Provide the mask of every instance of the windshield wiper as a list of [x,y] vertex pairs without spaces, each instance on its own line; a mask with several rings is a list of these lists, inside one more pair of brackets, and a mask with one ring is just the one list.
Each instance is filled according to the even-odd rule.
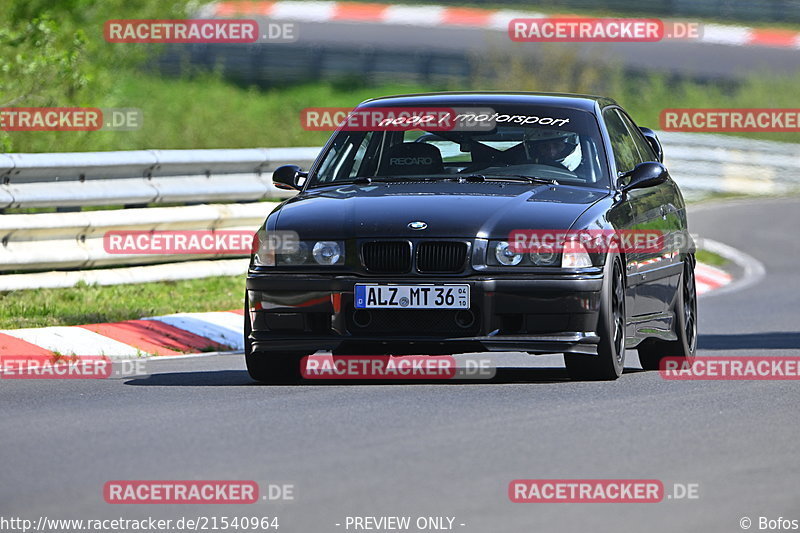
[[421,176],[372,176],[374,177],[360,178],[356,179],[363,180],[369,180],[365,183],[380,182],[393,182],[414,181],[412,182],[421,181],[441,181],[443,178],[437,178]]
[[520,181],[530,183],[538,183],[554,185],[560,185],[555,179],[551,179],[534,176],[518,174],[490,174],[486,175],[480,174],[471,174],[469,175],[461,176],[458,181],[471,182],[478,182],[487,181],[487,179],[496,179],[508,181]]
[[325,183],[324,185],[336,186],[343,185],[356,184],[360,185],[369,184],[377,182],[391,182],[414,181],[439,181],[439,178],[411,177],[390,177],[368,176],[358,177],[348,180],[336,181]]
[[461,182],[485,182],[487,179],[485,175],[479,174],[470,174],[468,175],[461,175],[456,178],[456,181]]
[[448,175],[440,177],[408,176],[370,176],[356,177],[350,180],[330,182],[324,185],[339,185],[356,184],[361,185],[375,183],[408,182],[420,182],[455,181],[460,183],[479,182],[484,182],[490,180],[498,180],[531,183],[538,183],[556,185],[560,184],[555,180],[532,176],[516,174],[470,174],[466,175]]

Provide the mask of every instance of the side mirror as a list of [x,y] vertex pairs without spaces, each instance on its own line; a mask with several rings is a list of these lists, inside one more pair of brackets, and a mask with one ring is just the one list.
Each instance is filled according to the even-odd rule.
[[663,162],[663,148],[657,136],[653,130],[644,127],[640,127],[639,129],[645,137],[648,142],[653,149],[657,157],[657,162]]
[[300,190],[303,186],[308,173],[302,171],[300,167],[296,165],[284,165],[275,170],[272,177],[273,183],[277,188],[285,190]]
[[667,169],[661,163],[655,162],[645,162],[637,165],[632,171],[622,174],[620,178],[630,177],[628,184],[622,187],[622,192],[626,193],[631,190],[652,187],[665,182],[669,175]]

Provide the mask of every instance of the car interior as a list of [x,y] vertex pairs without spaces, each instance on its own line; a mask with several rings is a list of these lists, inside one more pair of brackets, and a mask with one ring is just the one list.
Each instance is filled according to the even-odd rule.
[[359,177],[433,177],[445,175],[487,175],[493,177],[505,175],[523,175],[555,180],[563,184],[594,186],[605,181],[605,171],[595,139],[590,136],[569,132],[570,144],[563,144],[558,159],[536,158],[533,154],[545,151],[547,143],[552,143],[553,139],[528,140],[522,127],[498,127],[491,131],[441,131],[433,132],[417,130],[373,132],[342,132],[342,136],[335,142],[318,172],[317,183],[349,181]]

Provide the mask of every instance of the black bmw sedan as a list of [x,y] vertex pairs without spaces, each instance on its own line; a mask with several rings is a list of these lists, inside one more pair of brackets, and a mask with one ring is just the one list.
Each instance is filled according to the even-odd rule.
[[[653,131],[640,127],[610,98],[580,95],[521,93],[440,93],[385,97],[364,102],[340,125],[308,172],[289,164],[273,172],[274,185],[298,193],[272,210],[260,230],[248,271],[245,310],[245,354],[248,371],[255,380],[279,384],[299,381],[302,358],[322,349],[338,354],[431,355],[495,351],[526,352],[532,354],[563,353],[568,373],[573,379],[614,380],[622,374],[626,348],[637,348],[644,369],[657,369],[663,357],[693,358],[696,350],[696,304],[693,245],[688,234],[684,199],[662,162],[662,146]],[[292,247],[275,246],[274,235],[296,235]]]

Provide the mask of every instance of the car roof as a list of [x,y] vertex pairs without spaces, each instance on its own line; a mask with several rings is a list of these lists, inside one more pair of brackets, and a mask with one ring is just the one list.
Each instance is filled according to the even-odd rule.
[[475,106],[512,105],[550,106],[594,112],[598,107],[601,109],[610,105],[618,105],[614,100],[600,96],[563,93],[513,92],[497,92],[481,91],[479,92],[440,92],[386,96],[367,100],[358,107],[402,107],[418,105],[425,106]]

